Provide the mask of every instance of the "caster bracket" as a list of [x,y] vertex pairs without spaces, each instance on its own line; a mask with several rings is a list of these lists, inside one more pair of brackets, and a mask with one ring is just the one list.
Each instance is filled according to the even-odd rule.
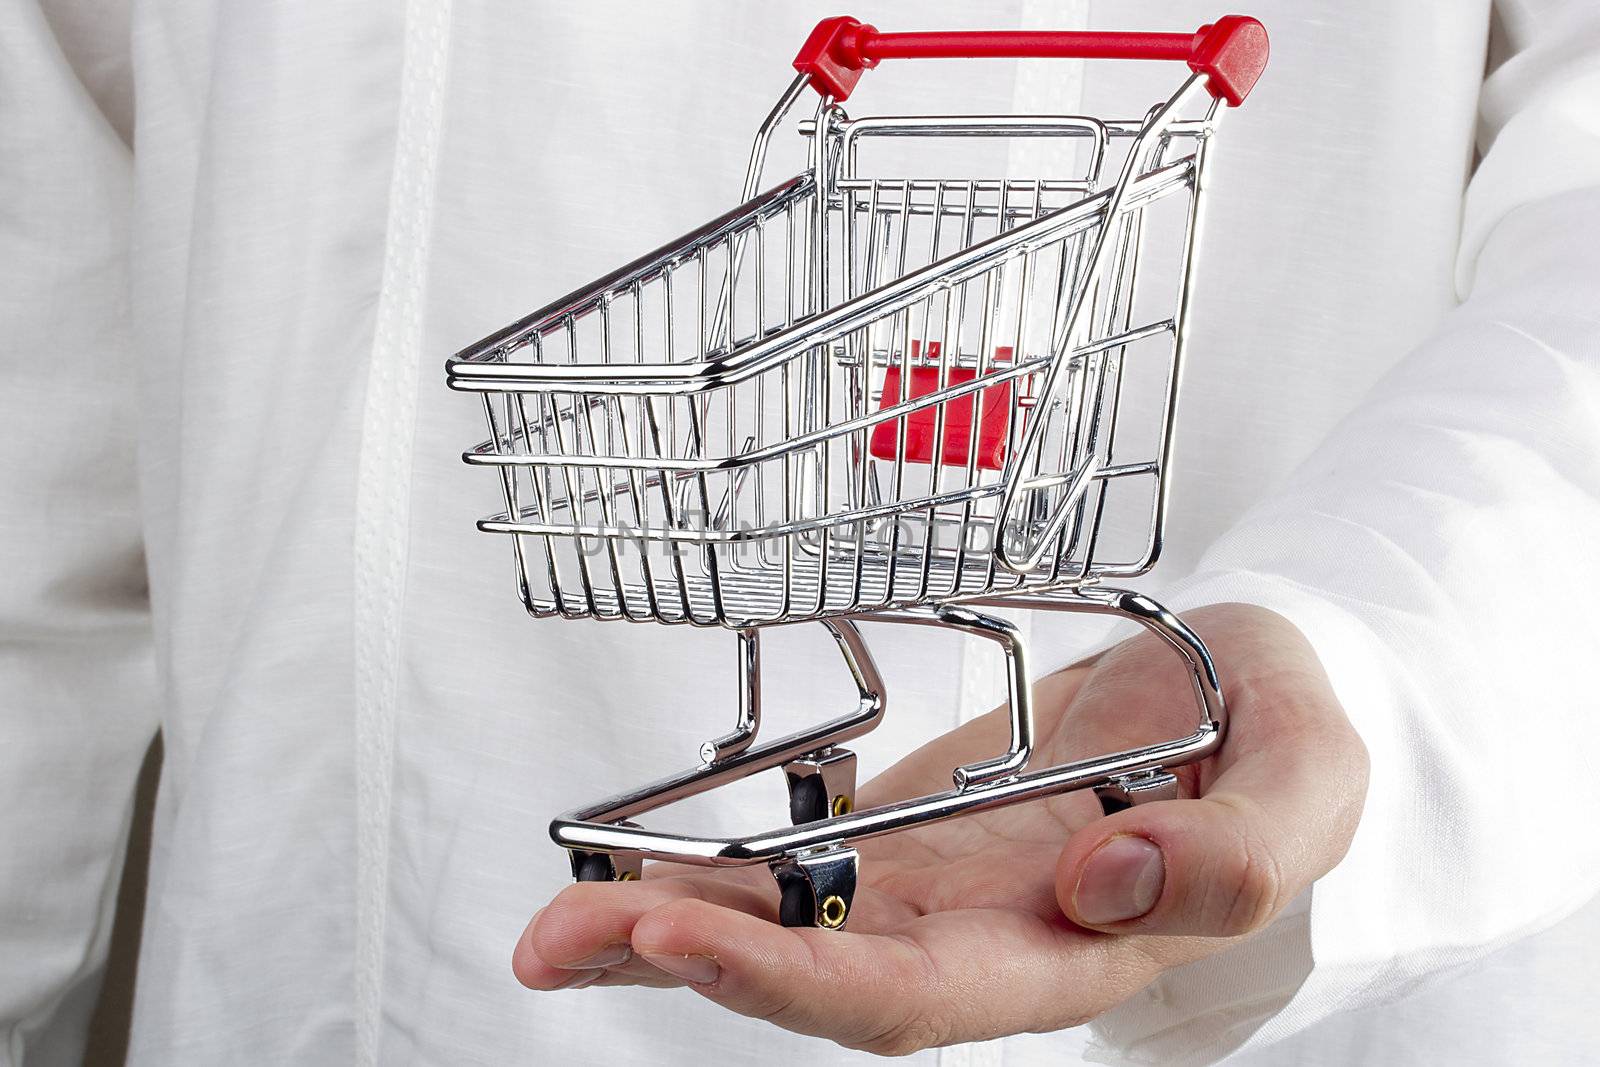
[[791,820],[796,825],[849,814],[854,811],[857,770],[857,757],[851,750],[831,746],[785,764],[784,768],[790,799]]
[[780,920],[786,927],[810,926],[836,930],[845,927],[853,902],[859,864],[859,854],[853,848],[833,848],[783,858],[773,863],[772,869],[781,893]]
[[1104,813],[1110,815],[1134,805],[1148,802],[1179,799],[1178,780],[1174,775],[1157,767],[1142,771],[1114,777],[1106,784],[1094,788]]

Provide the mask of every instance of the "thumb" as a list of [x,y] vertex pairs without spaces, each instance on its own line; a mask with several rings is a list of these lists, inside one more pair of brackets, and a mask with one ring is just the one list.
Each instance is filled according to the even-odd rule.
[[[1229,736],[1220,754],[1196,778],[1202,797],[1139,804],[1080,828],[1068,840],[1058,860],[1055,889],[1062,912],[1078,925],[1108,932],[1230,937],[1258,932],[1311,883],[1333,868],[1348,850],[1365,799],[1368,757],[1308,644],[1275,616],[1239,620],[1221,614],[1217,646],[1228,655],[1232,677]],[[1090,682],[1084,715],[1090,728],[1128,720],[1129,691],[1108,685],[1095,692]],[[1148,681],[1134,676],[1131,693],[1160,707],[1170,701]],[[1129,673],[1143,666],[1130,655]]]
[[1298,843],[1277,832],[1266,815],[1226,796],[1216,795],[1203,799],[1152,803],[1105,818],[1074,835],[1062,853],[1057,872],[1057,897],[1064,914],[1081,926],[1108,931],[1231,937],[1261,930],[1297,893],[1322,873]]
[[1103,931],[1229,937],[1260,931],[1299,893],[1339,862],[1347,849],[1360,814],[1366,783],[1365,753],[1351,733],[1336,732],[1321,745],[1285,746],[1276,760],[1251,756],[1228,768],[1201,798],[1154,802],[1132,807],[1083,827],[1070,837],[1057,863],[1056,894],[1064,914],[1079,925]]
[[1367,783],[1366,751],[1335,705],[1324,723],[1295,731],[1271,731],[1263,738],[1238,729],[1233,760],[1200,798],[1153,802],[1134,806],[1085,826],[1070,837],[1058,861],[1055,893],[1065,915],[1081,926],[1112,932],[1235,937],[1262,930],[1292,899],[1343,859],[1359,820]]

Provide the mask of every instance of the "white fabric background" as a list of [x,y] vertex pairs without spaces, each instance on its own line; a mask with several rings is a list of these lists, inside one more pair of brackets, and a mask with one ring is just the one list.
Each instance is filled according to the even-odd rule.
[[[71,1062],[96,980],[137,758],[158,719],[167,739],[131,1060],[139,1064],[859,1061],[859,1056],[724,1014],[689,994],[614,989],[534,996],[509,978],[508,952],[527,915],[565,881],[543,824],[570,802],[673,769],[725,723],[732,676],[732,639],[684,630],[527,621],[513,598],[508,545],[472,531],[496,490],[456,459],[480,434],[476,406],[442,387],[442,358],[458,347],[729,206],[751,133],[780,87],[817,5],[224,4],[193,0],[114,6],[18,2],[0,18],[0,232],[6,330],[0,409],[0,790],[7,846],[0,854],[0,1064]],[[1506,62],[1485,82],[1491,4],[1263,1],[1252,9],[1273,31],[1273,67],[1219,137],[1166,560],[1143,587],[1183,606],[1236,597],[1279,608],[1312,636],[1375,758],[1370,807],[1349,861],[1258,942],[1171,976],[1097,1026],[1097,1058],[1206,1063],[1248,1040],[1241,1063],[1584,1061],[1599,1055],[1578,944],[1595,945],[1600,874],[1595,767],[1580,745],[1597,703],[1586,677],[1598,639],[1578,593],[1600,587],[1595,233],[1600,231],[1600,12],[1578,0],[1496,4]],[[867,78],[852,108],[869,111],[1058,109],[1133,116],[1172,86],[1173,71],[1098,62],[1053,79],[1010,63],[887,65]],[[897,710],[862,750],[869,772],[973,711],[985,671],[950,637],[886,628],[875,635]],[[1035,25],[1186,29],[1220,13],[1192,2],[959,4],[944,0],[857,10],[882,28]],[[844,700],[822,635],[792,632],[768,650],[780,719]],[[1087,1034],[1035,1035],[914,1057],[949,1064],[1073,1063]],[[1067,662],[1105,639],[1103,631],[1051,617],[1033,621],[1045,666]],[[751,783],[745,819],[782,809],[777,783]],[[674,817],[730,825],[742,813],[703,802]]]

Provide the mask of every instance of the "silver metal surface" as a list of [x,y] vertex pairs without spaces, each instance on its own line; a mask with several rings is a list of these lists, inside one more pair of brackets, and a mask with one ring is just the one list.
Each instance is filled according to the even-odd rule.
[[[503,510],[478,524],[511,539],[522,601],[532,616],[684,623],[738,633],[739,694],[733,731],[702,744],[699,766],[555,819],[551,835],[576,858],[625,857],[614,878],[642,857],[712,865],[770,862],[788,888],[856,876],[852,841],[1069,790],[1093,787],[1112,803],[1171,793],[1170,767],[1212,754],[1224,731],[1223,697],[1205,644],[1150,598],[1101,584],[1147,572],[1161,550],[1177,399],[1191,300],[1208,147],[1221,113],[1197,74],[1139,120],[1050,115],[850,117],[827,96],[797,126],[808,157],[803,171],[758,195],[773,138],[810,84],[804,74],[790,83],[761,126],[751,150],[740,207],[464,349],[447,363],[450,387],[480,396],[490,435],[463,458],[497,473]],[[1013,624],[978,610],[985,605],[1110,614],[1138,621],[1179,653],[1192,680],[1199,717],[1194,733],[1157,745],[1034,770],[1031,684],[1025,643]],[[950,628],[998,644],[1007,661],[1010,739],[1005,752],[953,769],[953,790],[854,811],[854,757],[837,746],[874,728],[884,713],[884,691],[856,621]],[[761,627],[819,620],[833,633],[860,697],[851,713],[761,744]],[[627,819],[763,769],[785,768],[794,812],[825,815],[737,839],[657,833]],[[961,159],[1022,142],[1049,146],[1057,169],[1034,177],[998,176],[971,165],[961,177],[937,177]],[[1158,386],[1155,404],[1131,405],[1125,383],[1134,374]]]
[[1135,805],[1157,801],[1180,799],[1179,781],[1175,775],[1159,769],[1153,769],[1114,777],[1108,784],[1094,788],[1105,813],[1111,814]]
[[[802,744],[818,749],[865,734],[860,720],[837,720],[834,728],[788,738],[731,760],[727,765],[706,765],[556,818],[551,825],[551,837],[564,848],[637,853],[647,858],[713,866],[743,865],[769,861],[808,850],[857,841],[1010,804],[1079,789],[1114,786],[1125,776],[1174,767],[1208,757],[1219,747],[1226,725],[1225,706],[1214,664],[1201,639],[1177,617],[1143,594],[1103,587],[1077,592],[1067,591],[1005,603],[1037,609],[1115,615],[1138,623],[1159,637],[1180,657],[1201,711],[1194,733],[1164,742],[1015,775],[977,785],[857,810],[833,818],[741,837],[714,837],[661,833],[618,822],[791,758]],[[862,685],[863,703],[868,703],[868,685]],[[857,635],[853,629],[839,629],[835,633]]]

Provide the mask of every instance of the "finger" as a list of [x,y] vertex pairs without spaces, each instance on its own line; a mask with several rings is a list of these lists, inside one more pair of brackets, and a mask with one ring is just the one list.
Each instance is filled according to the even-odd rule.
[[677,975],[698,993],[735,1012],[877,1054],[898,1055],[930,1047],[1036,1029],[1077,1025],[1148,982],[1154,976],[1153,963],[1134,964],[1125,940],[1099,938],[1061,922],[1003,909],[970,909],[927,916],[893,935],[787,928],[688,898],[654,910],[634,930],[635,951],[664,971]]
[[602,969],[594,968],[557,969],[543,962],[532,947],[532,935],[544,909],[540,909],[533,917],[519,938],[512,956],[512,969],[519,982],[530,988],[548,992],[582,987],[592,984],[607,973]]
[[513,955],[513,970],[519,981],[530,988],[545,991],[585,988],[590,985],[613,985],[632,984],[659,987],[674,987],[684,984],[633,954],[630,946],[623,945],[611,952],[604,953],[590,965],[557,966],[544,960],[533,947],[532,932],[539,920],[537,914],[523,934]]
[[571,987],[583,978],[594,979],[603,974],[602,970],[593,969],[559,968],[545,961],[534,946],[534,933],[541,920],[544,909],[540,909],[531,919],[518,939],[512,955],[512,970],[518,981],[528,988],[543,991],[554,991]]
[[631,931],[637,919],[652,909],[670,901],[684,898],[707,899],[724,907],[741,909],[775,920],[776,907],[770,896],[747,886],[709,876],[651,879],[635,882],[584,882],[568,886],[530,920],[513,952],[513,972],[524,986],[539,990],[573,988],[573,972],[607,968],[630,968],[629,973],[641,977],[654,974],[653,968],[643,972],[632,967]]

